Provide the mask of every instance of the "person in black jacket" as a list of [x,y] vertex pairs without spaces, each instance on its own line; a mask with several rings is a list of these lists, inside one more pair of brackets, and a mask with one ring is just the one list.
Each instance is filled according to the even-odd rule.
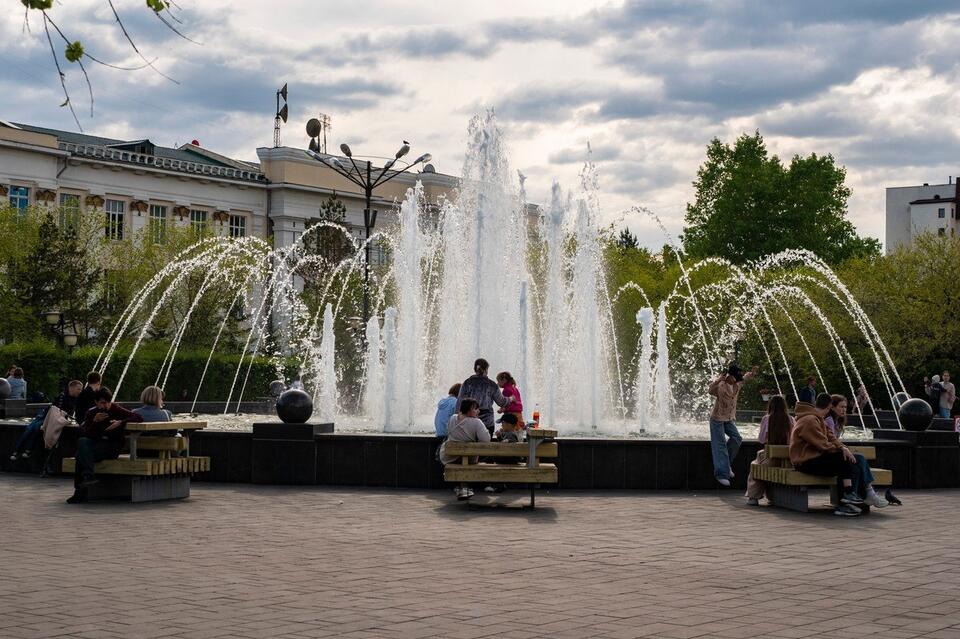
[[[11,462],[19,458],[28,459],[38,449],[42,436],[41,428],[46,418],[49,407],[39,411],[35,418],[30,422],[25,430],[18,439],[13,452],[10,457]],[[60,409],[70,417],[74,417],[77,400],[83,386],[79,380],[73,380],[68,383],[67,387],[51,405]]]
[[83,389],[76,403],[76,417],[78,422],[82,422],[87,412],[94,406],[96,393],[101,387],[102,377],[97,371],[91,371],[87,376],[87,384]]

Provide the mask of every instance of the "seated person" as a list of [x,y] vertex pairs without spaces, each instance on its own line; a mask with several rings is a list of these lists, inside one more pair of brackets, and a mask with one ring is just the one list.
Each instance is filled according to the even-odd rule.
[[[19,457],[26,460],[38,448],[41,437],[41,429],[51,408],[47,408],[38,412],[37,416],[32,420],[16,443],[14,452],[10,455],[10,460],[14,461]],[[77,399],[83,387],[82,381],[74,380],[68,383],[66,390],[61,393],[51,406],[60,409],[67,417],[74,418]]]
[[[521,432],[519,427],[517,415],[513,413],[505,413],[500,421],[502,427],[495,433],[495,440],[504,443],[521,443]],[[495,463],[506,464],[515,464],[521,462],[523,458],[515,457],[498,457],[492,459]]]
[[435,433],[438,438],[445,438],[447,434],[447,428],[450,418],[455,414],[457,400],[461,387],[461,383],[456,383],[448,390],[448,395],[438,402],[435,417]]
[[13,367],[10,371],[7,380],[10,386],[10,392],[9,399],[26,399],[27,395],[27,384],[24,378],[24,370],[20,367]]
[[[880,508],[885,507],[888,503],[878,496],[871,485],[873,478],[864,456],[854,454],[837,439],[823,421],[832,410],[832,397],[824,392],[817,397],[815,406],[799,401],[796,407],[796,423],[790,435],[789,454],[791,462],[798,471],[813,475],[837,477],[840,501],[834,513],[841,516],[858,516],[860,511],[856,506],[866,504]],[[867,497],[862,498],[857,494],[862,489]]]
[[158,386],[147,386],[141,393],[140,400],[142,405],[133,411],[135,413],[141,416],[143,422],[168,422],[172,421],[171,413],[163,408],[164,393]]
[[129,422],[139,423],[144,421],[142,417],[112,402],[112,393],[107,387],[101,387],[95,394],[95,405],[86,414],[83,421],[77,447],[74,480],[75,492],[66,502],[70,504],[81,503],[87,501],[87,488],[97,482],[94,475],[95,464],[100,461],[117,458],[123,446],[125,426]]
[[[470,398],[465,398],[460,401],[460,412],[451,416],[447,430],[447,438],[440,449],[440,461],[445,465],[456,462],[459,458],[446,455],[446,447],[449,442],[491,442],[491,436],[485,425],[479,418],[480,409],[477,400]],[[455,490],[459,500],[468,499],[474,495],[472,489],[461,484]],[[469,463],[478,463],[478,457],[472,457]]]

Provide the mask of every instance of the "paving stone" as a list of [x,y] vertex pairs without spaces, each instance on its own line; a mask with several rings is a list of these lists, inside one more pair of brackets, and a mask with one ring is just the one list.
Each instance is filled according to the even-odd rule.
[[64,504],[68,482],[3,474],[0,485],[0,637],[12,639],[51,637],[95,638],[342,637],[364,638],[601,637],[615,638],[766,637],[781,639],[820,637],[887,639],[960,637],[960,548],[951,542],[960,524],[960,491],[903,491],[904,505],[856,519],[746,507],[735,491],[688,493],[646,492],[556,492],[540,495],[538,511],[471,510],[453,500],[449,490],[429,492],[210,484],[195,484],[190,500],[153,504],[95,503],[77,507]]

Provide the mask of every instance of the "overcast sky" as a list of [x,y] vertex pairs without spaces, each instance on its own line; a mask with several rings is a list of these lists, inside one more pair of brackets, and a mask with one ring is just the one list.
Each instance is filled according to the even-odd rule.
[[[771,150],[786,159],[796,153],[832,153],[848,171],[852,218],[861,232],[883,239],[885,186],[942,182],[960,172],[956,159],[960,80],[956,43],[960,34],[960,2],[930,0],[780,0],[730,1],[655,0],[620,3],[560,0],[502,0],[321,2],[314,0],[178,0],[183,31],[202,44],[192,44],[175,37],[136,0],[114,0],[140,48],[179,84],[173,84],[149,70],[129,72],[92,68],[96,105],[91,119],[82,78],[73,68],[66,77],[85,132],[114,137],[147,137],[164,146],[197,139],[208,149],[256,161],[255,147],[271,145],[275,89],[288,81],[291,114],[283,143],[306,147],[305,121],[321,111],[332,116],[332,142],[349,141],[357,153],[388,155],[406,138],[416,154],[429,150],[439,171],[459,175],[469,116],[487,107],[495,108],[507,133],[511,165],[525,173],[531,201],[545,201],[553,178],[573,187],[589,141],[601,170],[601,201],[607,221],[628,225],[653,247],[664,241],[649,220],[623,214],[634,203],[658,211],[670,231],[678,232],[706,144],[715,136],[728,141],[759,128]],[[26,33],[18,3],[9,2],[0,28],[0,118],[76,131],[63,100],[41,24],[34,20]],[[56,5],[51,14],[71,37],[81,38],[94,56],[119,64],[136,63],[103,0],[71,0]]]

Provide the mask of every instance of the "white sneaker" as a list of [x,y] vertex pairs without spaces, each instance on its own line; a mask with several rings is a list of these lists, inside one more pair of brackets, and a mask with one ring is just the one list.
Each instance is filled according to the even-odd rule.
[[729,478],[731,479],[735,478],[735,475],[733,471],[731,469],[729,472]]
[[474,491],[470,488],[468,487],[464,489],[463,493],[463,497],[464,499],[468,499],[474,496]]
[[9,458],[10,461],[17,461],[18,457],[17,453],[16,452],[12,454],[11,454]]
[[725,487],[729,487],[732,483],[728,480],[730,479],[722,478],[718,478],[717,480],[719,484],[720,484]]
[[746,502],[748,506],[759,506],[759,500],[755,498],[748,498]]
[[27,450],[23,452],[21,456],[21,459],[29,459],[30,455],[30,451],[28,450]]
[[874,492],[867,495],[867,496],[863,501],[864,504],[877,508],[884,508],[890,504],[883,498]]

